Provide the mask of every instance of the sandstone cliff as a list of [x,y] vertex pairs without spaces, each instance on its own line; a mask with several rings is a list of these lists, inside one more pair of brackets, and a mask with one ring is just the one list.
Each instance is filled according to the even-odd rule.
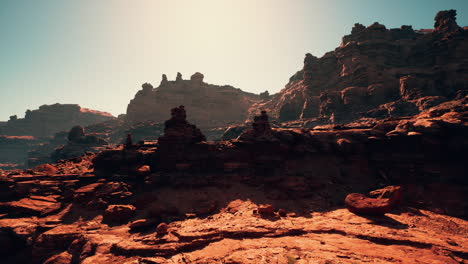
[[254,105],[250,110],[251,114],[262,108],[268,110],[282,122],[301,119],[317,119],[323,122],[347,122],[361,118],[382,118],[396,116],[409,116],[456,97],[461,98],[468,88],[468,31],[456,24],[456,10],[440,11],[435,18],[434,30],[413,30],[411,26],[403,26],[398,29],[389,29],[377,22],[367,27],[356,23],[350,35],[344,36],[339,47],[319,58],[307,53],[303,68],[291,77],[286,87],[268,101]]
[[138,91],[134,98],[129,104],[127,110],[127,121],[132,124],[150,120],[159,123],[164,122],[167,118],[167,110],[179,105],[184,105],[191,114],[189,121],[203,128],[208,128],[220,126],[224,126],[230,123],[243,122],[246,118],[248,109],[254,102],[262,100],[260,95],[244,92],[238,89],[228,85],[221,86],[209,84],[203,82],[204,75],[200,73],[196,73],[192,75],[190,80],[183,80],[180,72],[175,81],[168,81],[164,74],[160,85],[156,88],[147,83],[143,84],[142,90]]

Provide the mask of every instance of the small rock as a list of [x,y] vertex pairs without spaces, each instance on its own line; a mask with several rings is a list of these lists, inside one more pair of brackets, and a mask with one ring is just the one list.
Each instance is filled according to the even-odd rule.
[[286,210],[282,209],[279,209],[278,211],[278,215],[282,217],[285,217],[287,215]]
[[273,206],[269,204],[265,204],[267,205],[261,205],[257,208],[257,212],[261,215],[265,216],[269,216],[274,215],[275,210]]
[[168,225],[165,223],[161,223],[157,226],[156,231],[158,236],[167,234],[168,232]]

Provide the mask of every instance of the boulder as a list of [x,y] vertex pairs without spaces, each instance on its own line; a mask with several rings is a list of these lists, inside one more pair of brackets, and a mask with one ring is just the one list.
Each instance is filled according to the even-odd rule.
[[362,194],[358,193],[352,193],[347,195],[345,199],[345,203],[348,210],[356,214],[369,215],[383,215],[391,211],[391,209],[398,205],[402,199],[402,192],[401,187],[397,186],[388,186],[388,187],[370,192],[370,196],[375,197],[375,198],[368,197]]
[[346,206],[349,211],[356,214],[371,215],[383,215],[391,211],[391,207],[389,199],[371,198],[365,196],[365,195],[358,193],[351,193],[346,196],[345,201]]
[[275,211],[275,208],[270,204],[264,204],[266,205],[262,205],[258,206],[257,211],[261,216],[270,216],[274,215]]

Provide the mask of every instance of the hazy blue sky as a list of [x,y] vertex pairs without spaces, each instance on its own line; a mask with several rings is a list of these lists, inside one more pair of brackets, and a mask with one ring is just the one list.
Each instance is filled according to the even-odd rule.
[[186,79],[196,71],[204,73],[206,82],[217,84],[229,84],[244,90],[257,93],[266,90],[274,93],[283,88],[291,75],[301,68],[305,52],[320,56],[340,45],[342,35],[349,34],[354,23],[358,22],[367,25],[377,21],[392,29],[406,23],[416,29],[433,27],[433,19],[437,11],[447,9],[458,9],[458,24],[468,26],[468,0],[393,0],[389,1],[377,0],[303,0],[232,0],[165,0],[105,0],[0,0],[0,120],[7,120],[10,115],[15,114],[22,117],[27,109],[35,109],[42,104],[63,103],[77,103],[84,107],[110,112],[115,115],[125,112],[129,101],[144,82],[150,82],[157,87],[164,72],[171,81],[179,70]]

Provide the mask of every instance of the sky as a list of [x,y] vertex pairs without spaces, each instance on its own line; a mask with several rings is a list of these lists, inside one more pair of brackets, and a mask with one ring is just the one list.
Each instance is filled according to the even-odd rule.
[[158,87],[162,74],[167,74],[169,80],[174,80],[177,72],[181,72],[184,79],[189,79],[194,72],[202,72],[205,76],[205,82],[221,85],[228,84],[246,91],[257,93],[267,90],[272,94],[282,89],[291,75],[302,68],[304,55],[309,52],[318,57],[340,45],[342,36],[350,33],[352,26],[358,22],[367,26],[377,21],[391,28],[398,28],[402,25],[412,25],[414,29],[433,28],[435,14],[440,10],[456,9],[458,25],[468,26],[468,0],[322,0],[123,0],[78,0],[0,0],[0,121],[8,120],[11,114],[22,118],[27,109],[36,109],[42,104],[75,103],[87,108],[109,112],[115,115],[125,113],[127,105],[145,81]]

